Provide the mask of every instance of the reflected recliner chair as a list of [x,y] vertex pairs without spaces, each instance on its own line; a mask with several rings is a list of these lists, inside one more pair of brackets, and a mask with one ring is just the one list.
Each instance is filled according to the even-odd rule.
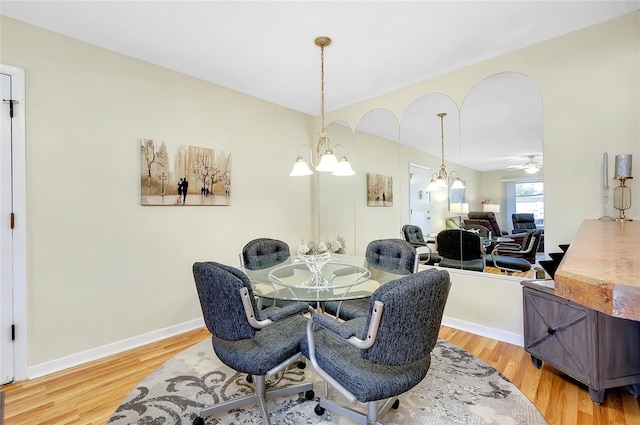
[[[409,242],[399,239],[382,239],[372,241],[367,245],[365,257],[366,257],[367,267],[371,273],[371,279],[376,280],[382,285],[401,276],[417,272],[418,258],[416,250]],[[370,298],[364,298],[353,300],[327,302],[324,307],[324,311],[346,320],[368,316],[370,305]]]
[[516,233],[517,234],[510,234],[500,228],[494,212],[468,212],[468,218],[464,219],[464,225],[481,225],[489,229],[493,237],[507,237],[513,239],[517,243],[521,243],[524,235]]
[[301,313],[306,313],[310,307],[302,303],[293,304],[285,308],[271,307],[262,311],[258,311],[249,280],[243,272],[230,266],[212,262],[198,262],[193,265],[193,275],[206,327],[212,334],[212,344],[216,355],[223,363],[236,371],[255,376],[255,393],[241,397],[201,410],[200,415],[193,421],[193,425],[204,425],[204,417],[252,404],[259,404],[265,424],[270,424],[269,415],[265,400],[303,392],[308,400],[314,397],[311,383],[305,383],[273,390],[266,391],[266,377],[273,376],[301,358],[300,343],[305,337],[305,328],[307,320]]
[[479,235],[473,232],[461,229],[448,229],[440,232],[437,237],[437,241],[438,251],[442,259],[439,263],[439,267],[444,267],[476,271],[484,271],[485,267],[484,255],[485,255],[483,243]]
[[440,261],[440,256],[434,253],[430,246],[424,239],[423,232],[419,226],[408,224],[410,225],[403,225],[402,230],[402,234],[405,240],[413,245],[416,250],[423,248],[426,248],[428,252],[424,253],[419,253],[419,261],[423,264],[432,265]]
[[[367,316],[344,322],[323,314],[313,314],[307,326],[307,338],[301,345],[301,349],[310,360],[317,373],[330,385],[335,388],[352,403],[357,400],[367,404],[367,412],[363,413],[323,398],[314,411],[321,416],[326,408],[361,424],[380,424],[379,418],[391,408],[399,408],[398,396],[412,389],[425,378],[431,363],[431,352],[436,344],[444,310],[451,284],[448,272],[444,270],[428,269],[387,283],[375,291],[371,298],[371,313]],[[378,408],[377,401],[389,399]],[[324,328],[314,332],[314,325]]]
[[[524,233],[528,230],[538,230],[537,226],[535,222],[534,214],[530,213],[520,213],[518,214],[512,214],[513,231],[512,232],[513,234],[520,233]],[[544,252],[544,230],[542,230],[542,234],[540,242],[538,249],[538,252]]]

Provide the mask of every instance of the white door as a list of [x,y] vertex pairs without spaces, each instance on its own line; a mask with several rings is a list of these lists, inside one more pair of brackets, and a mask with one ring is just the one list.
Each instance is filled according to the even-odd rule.
[[430,214],[430,193],[425,190],[427,186],[431,175],[428,168],[414,164],[410,164],[410,224],[419,226],[425,234],[431,233]]
[[11,105],[9,101],[12,97],[11,90],[11,75],[1,74],[1,96],[2,104],[0,110],[0,215],[0,343],[0,384],[4,384],[13,380],[14,376],[14,351],[12,334],[13,316],[13,274],[12,270],[13,260],[11,219],[12,209],[12,189],[11,122]]
[[[0,104],[0,383],[27,379],[27,299],[26,286],[26,198],[25,99],[25,69],[0,64],[1,89]],[[11,337],[15,326],[15,340]],[[9,115],[13,108],[13,118]]]

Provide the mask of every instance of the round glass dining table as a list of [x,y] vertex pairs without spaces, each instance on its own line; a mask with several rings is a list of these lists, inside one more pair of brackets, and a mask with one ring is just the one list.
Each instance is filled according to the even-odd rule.
[[242,269],[250,279],[254,295],[263,298],[278,300],[313,302],[348,300],[370,297],[375,290],[383,283],[402,276],[370,267],[365,257],[331,254],[331,261],[325,264],[321,270],[322,278],[315,277],[306,263],[295,257],[290,257],[283,262],[268,268],[257,270],[252,270],[245,267]]

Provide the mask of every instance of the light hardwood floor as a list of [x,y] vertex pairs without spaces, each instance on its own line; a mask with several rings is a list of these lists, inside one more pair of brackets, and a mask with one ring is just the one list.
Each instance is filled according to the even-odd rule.
[[[105,424],[125,396],[147,375],[165,361],[186,348],[209,337],[209,332],[202,328],[136,349],[34,380],[6,385],[0,388],[6,394],[5,425],[56,425],[69,424],[88,425]],[[476,355],[501,372],[517,386],[540,410],[551,425],[640,425],[640,400],[631,396],[626,389],[608,390],[603,404],[599,406],[591,402],[586,388],[546,365],[539,370],[533,367],[528,354],[520,347],[442,326],[440,336]]]

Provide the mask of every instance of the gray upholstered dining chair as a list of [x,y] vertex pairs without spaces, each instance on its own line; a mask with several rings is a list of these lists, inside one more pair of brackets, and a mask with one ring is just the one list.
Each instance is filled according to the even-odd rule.
[[407,224],[402,226],[401,232],[405,240],[413,245],[417,250],[423,248],[428,251],[425,253],[418,253],[419,257],[419,262],[423,264],[433,265],[440,261],[440,256],[433,252],[432,248],[424,238],[424,235],[421,228],[416,225]]
[[[415,248],[409,242],[399,239],[381,239],[370,242],[367,246],[365,254],[366,262],[366,266],[371,273],[371,279],[375,280],[382,284],[401,276],[417,272],[418,262],[418,256]],[[326,302],[324,306],[324,311],[345,320],[349,320],[358,317],[366,317],[369,313],[369,297],[355,300]]]
[[[380,424],[379,418],[390,409],[399,407],[398,395],[405,393],[422,381],[428,371],[431,361],[431,352],[436,344],[443,314],[451,283],[448,272],[441,269],[428,269],[387,283],[375,291],[371,298],[371,312],[369,316],[342,322],[333,317],[319,313],[313,315],[307,326],[307,338],[301,345],[302,350],[309,359],[318,374],[352,403],[356,400],[367,404],[367,414],[362,413],[323,398],[315,409],[316,414],[321,415],[328,409],[364,425],[371,424]],[[379,410],[377,401],[388,399]]]
[[241,265],[250,270],[255,270],[268,268],[284,262],[290,257],[290,249],[287,243],[280,240],[268,238],[258,238],[250,241],[244,246],[240,255]]
[[305,327],[307,320],[302,314],[308,311],[309,306],[301,303],[291,305],[285,308],[272,307],[261,311],[257,309],[250,282],[243,272],[232,267],[213,262],[198,262],[193,265],[193,272],[195,283],[207,329],[212,333],[212,343],[215,354],[223,363],[236,371],[255,376],[255,390],[253,394],[241,397],[201,410],[200,415],[194,419],[193,425],[204,425],[204,417],[239,408],[246,405],[259,404],[265,424],[270,424],[269,414],[266,406],[266,400],[278,397],[304,392],[307,399],[314,398],[311,383],[304,383],[274,390],[266,390],[266,378],[282,371],[301,357],[300,342],[305,339]]
[[[250,241],[244,246],[240,255],[240,262],[241,266],[249,270],[260,270],[272,267],[281,264],[290,259],[290,246],[285,242],[277,239],[267,238],[258,238]],[[292,302],[274,300],[268,303],[271,306],[285,307]],[[258,306],[261,310],[263,306],[263,300],[258,298]]]
[[510,243],[500,243],[495,246],[490,254],[486,256],[487,264],[491,264],[502,271],[508,274],[515,272],[525,272],[531,269],[531,265],[536,263],[536,256],[542,237],[542,230],[528,230],[525,235],[522,244]]
[[476,271],[484,271],[485,267],[485,254],[483,242],[478,234],[462,229],[448,229],[440,232],[437,237],[437,241],[438,251],[442,259],[439,264],[440,267],[445,267]]

